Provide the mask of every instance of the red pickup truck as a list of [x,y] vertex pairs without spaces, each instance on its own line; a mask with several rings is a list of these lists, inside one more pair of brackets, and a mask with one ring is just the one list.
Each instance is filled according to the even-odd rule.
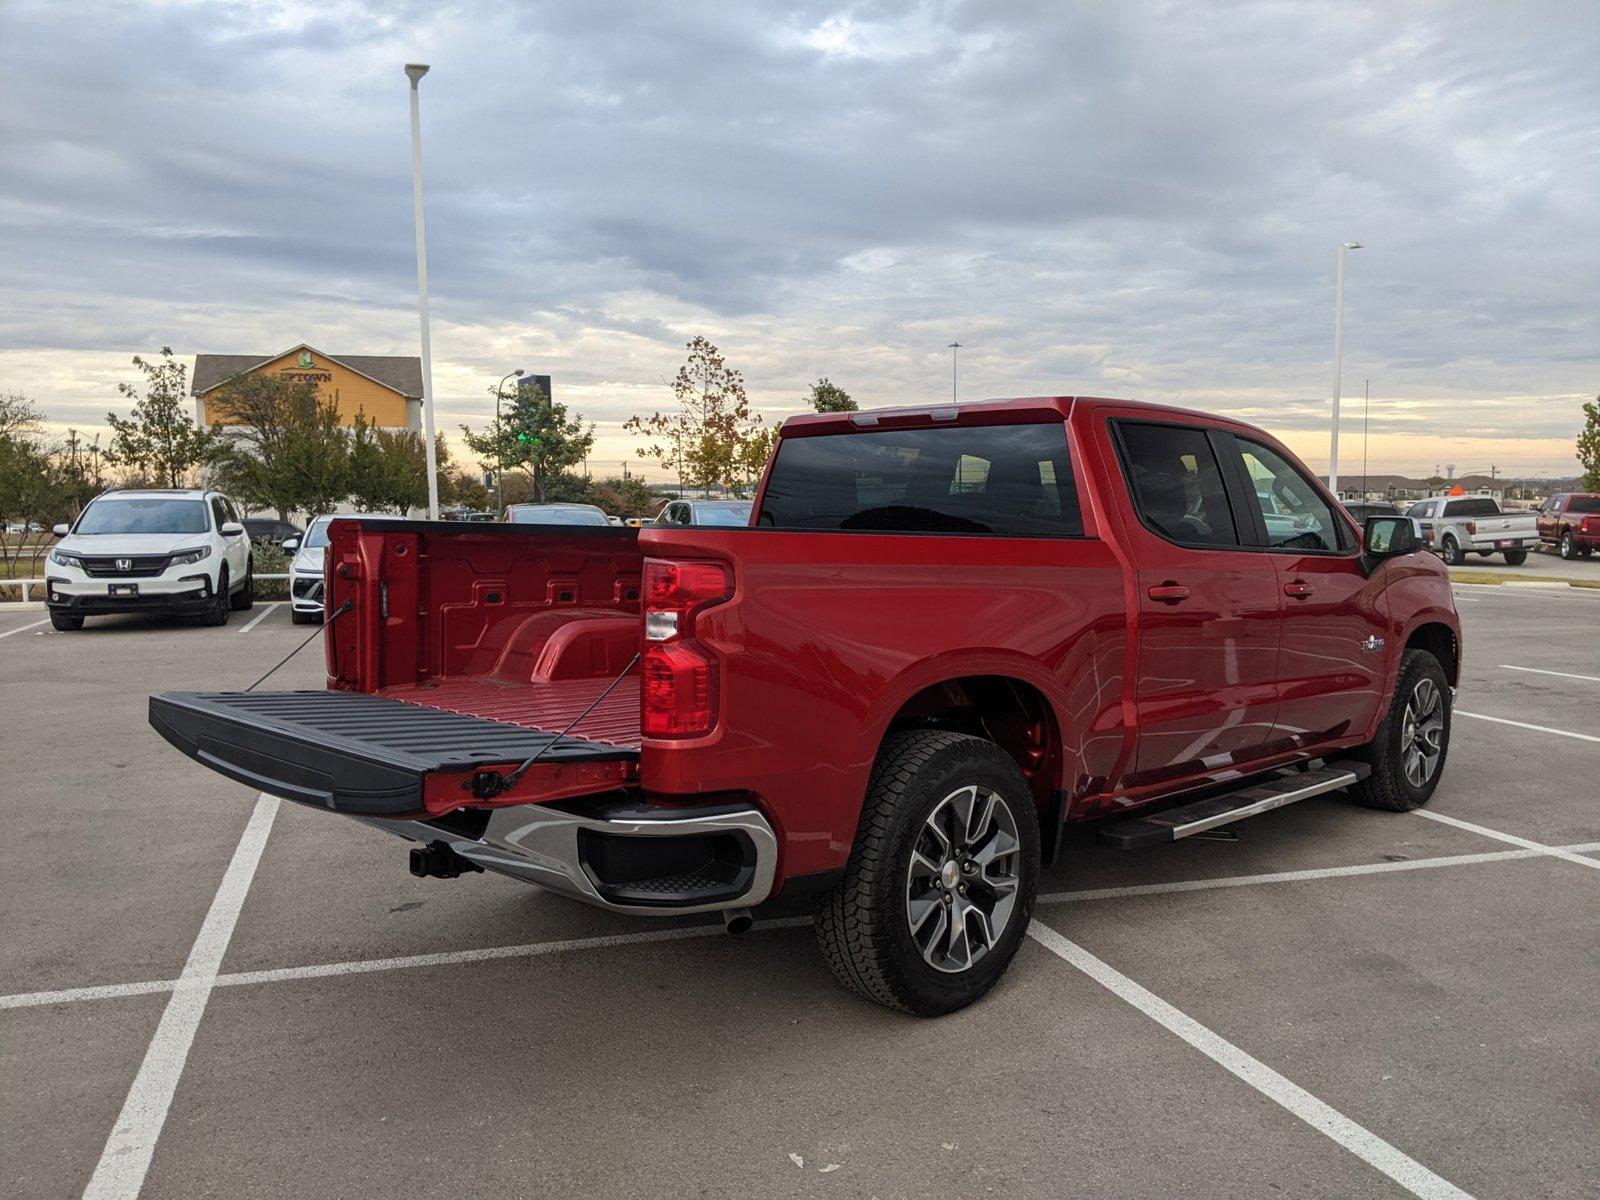
[[335,520],[326,561],[326,692],[171,693],[151,698],[151,724],[184,752],[234,780],[407,837],[414,874],[448,877],[491,869],[618,912],[670,915],[720,910],[735,931],[776,897],[814,897],[816,936],[837,978],[863,996],[915,1014],[942,1014],[972,1002],[994,984],[1025,935],[1041,865],[1055,858],[1066,823],[1096,822],[1102,839],[1127,848],[1166,842],[1332,789],[1393,811],[1425,804],[1444,769],[1462,643],[1444,567],[1421,549],[1407,517],[1372,517],[1363,533],[1285,448],[1258,428],[1189,411],[1102,399],[1044,398],[793,418],[785,423],[747,527],[592,528]]
[[1600,545],[1600,494],[1586,493],[1563,493],[1550,496],[1537,512],[1537,532],[1542,543],[1556,547],[1563,559],[1586,558]]

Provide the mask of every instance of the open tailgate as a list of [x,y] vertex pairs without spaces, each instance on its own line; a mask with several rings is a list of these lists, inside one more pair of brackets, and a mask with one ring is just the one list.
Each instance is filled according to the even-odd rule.
[[[246,692],[171,692],[150,697],[149,721],[169,742],[200,763],[250,787],[306,804],[354,815],[412,819],[440,815],[466,805],[487,803],[471,793],[474,773],[491,768],[507,770],[539,753],[539,760],[514,787],[492,798],[495,805],[530,803],[592,793],[624,785],[637,777],[638,747],[617,738],[590,741],[580,734],[558,739],[559,731],[582,711],[592,694],[591,681],[574,681],[541,710],[541,728],[384,696],[342,691]],[[613,707],[637,706],[637,685],[606,698]]]

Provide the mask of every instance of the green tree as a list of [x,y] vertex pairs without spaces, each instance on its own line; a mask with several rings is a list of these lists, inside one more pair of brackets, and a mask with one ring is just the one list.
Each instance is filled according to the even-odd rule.
[[542,386],[528,381],[518,388],[515,396],[482,433],[474,433],[466,424],[461,426],[465,443],[486,470],[518,469],[527,473],[534,503],[547,503],[554,481],[586,458],[594,442],[594,424],[585,427],[580,417],[569,419],[566,406],[553,402]]
[[822,413],[858,411],[858,406],[846,391],[834,384],[826,377],[821,377],[811,388],[810,402],[815,411]]
[[672,385],[678,411],[631,418],[624,426],[631,432],[653,440],[635,452],[641,457],[654,459],[674,469],[683,485],[705,491],[716,485],[730,490],[749,475],[749,464],[765,445],[764,440],[753,450],[751,443],[769,436],[763,428],[761,417],[750,410],[741,373],[729,367],[716,346],[700,334],[685,345],[689,352]]
[[592,484],[593,501],[610,514],[622,516],[636,516],[654,512],[658,498],[641,479],[634,477],[624,479],[617,477],[608,477]]
[[213,426],[214,445],[211,457],[219,484],[250,507],[274,509],[284,520],[295,509],[314,515],[332,511],[350,492],[350,438],[333,401],[323,401],[311,381],[257,373],[236,377],[214,392],[208,408],[225,422]]
[[1582,406],[1585,419],[1585,424],[1576,441],[1577,456],[1584,470],[1584,488],[1590,491],[1600,491],[1600,395],[1594,401],[1586,402]]
[[[350,431],[349,478],[349,499],[359,512],[404,512],[427,504],[426,459],[422,437],[414,431],[379,428],[359,412]],[[448,455],[442,439],[436,445],[442,481],[448,478]],[[446,489],[441,488],[442,499]]]
[[162,347],[160,361],[154,363],[136,355],[131,361],[144,375],[144,396],[134,384],[118,384],[119,393],[134,404],[126,420],[108,412],[107,420],[113,431],[113,439],[106,453],[107,461],[148,477],[162,487],[180,487],[195,468],[204,464],[214,447],[214,435],[196,426],[188,414],[187,367],[173,358],[170,347]]

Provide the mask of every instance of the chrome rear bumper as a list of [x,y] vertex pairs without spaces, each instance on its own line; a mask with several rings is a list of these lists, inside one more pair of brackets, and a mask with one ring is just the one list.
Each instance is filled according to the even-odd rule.
[[728,805],[672,809],[626,801],[596,805],[520,805],[490,810],[480,828],[465,833],[459,823],[356,817],[363,822],[423,845],[441,843],[470,863],[609,910],[648,916],[672,916],[754,906],[771,896],[776,871],[777,843],[772,828],[760,812],[748,806]]

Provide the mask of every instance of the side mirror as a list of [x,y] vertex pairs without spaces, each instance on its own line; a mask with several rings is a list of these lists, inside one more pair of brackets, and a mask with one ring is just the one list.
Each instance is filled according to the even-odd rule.
[[1404,516],[1377,516],[1368,518],[1364,525],[1363,540],[1363,550],[1368,560],[1380,560],[1412,553],[1422,549],[1413,520]]
[[291,554],[296,553],[300,545],[301,539],[297,536],[292,536],[282,540],[281,545],[282,549]]
[[53,535],[58,538],[66,536],[70,531],[70,525],[65,523],[59,523],[53,526]]
[[245,533],[244,526],[237,522],[225,522],[220,526],[219,531],[223,536],[230,537],[237,536]]

